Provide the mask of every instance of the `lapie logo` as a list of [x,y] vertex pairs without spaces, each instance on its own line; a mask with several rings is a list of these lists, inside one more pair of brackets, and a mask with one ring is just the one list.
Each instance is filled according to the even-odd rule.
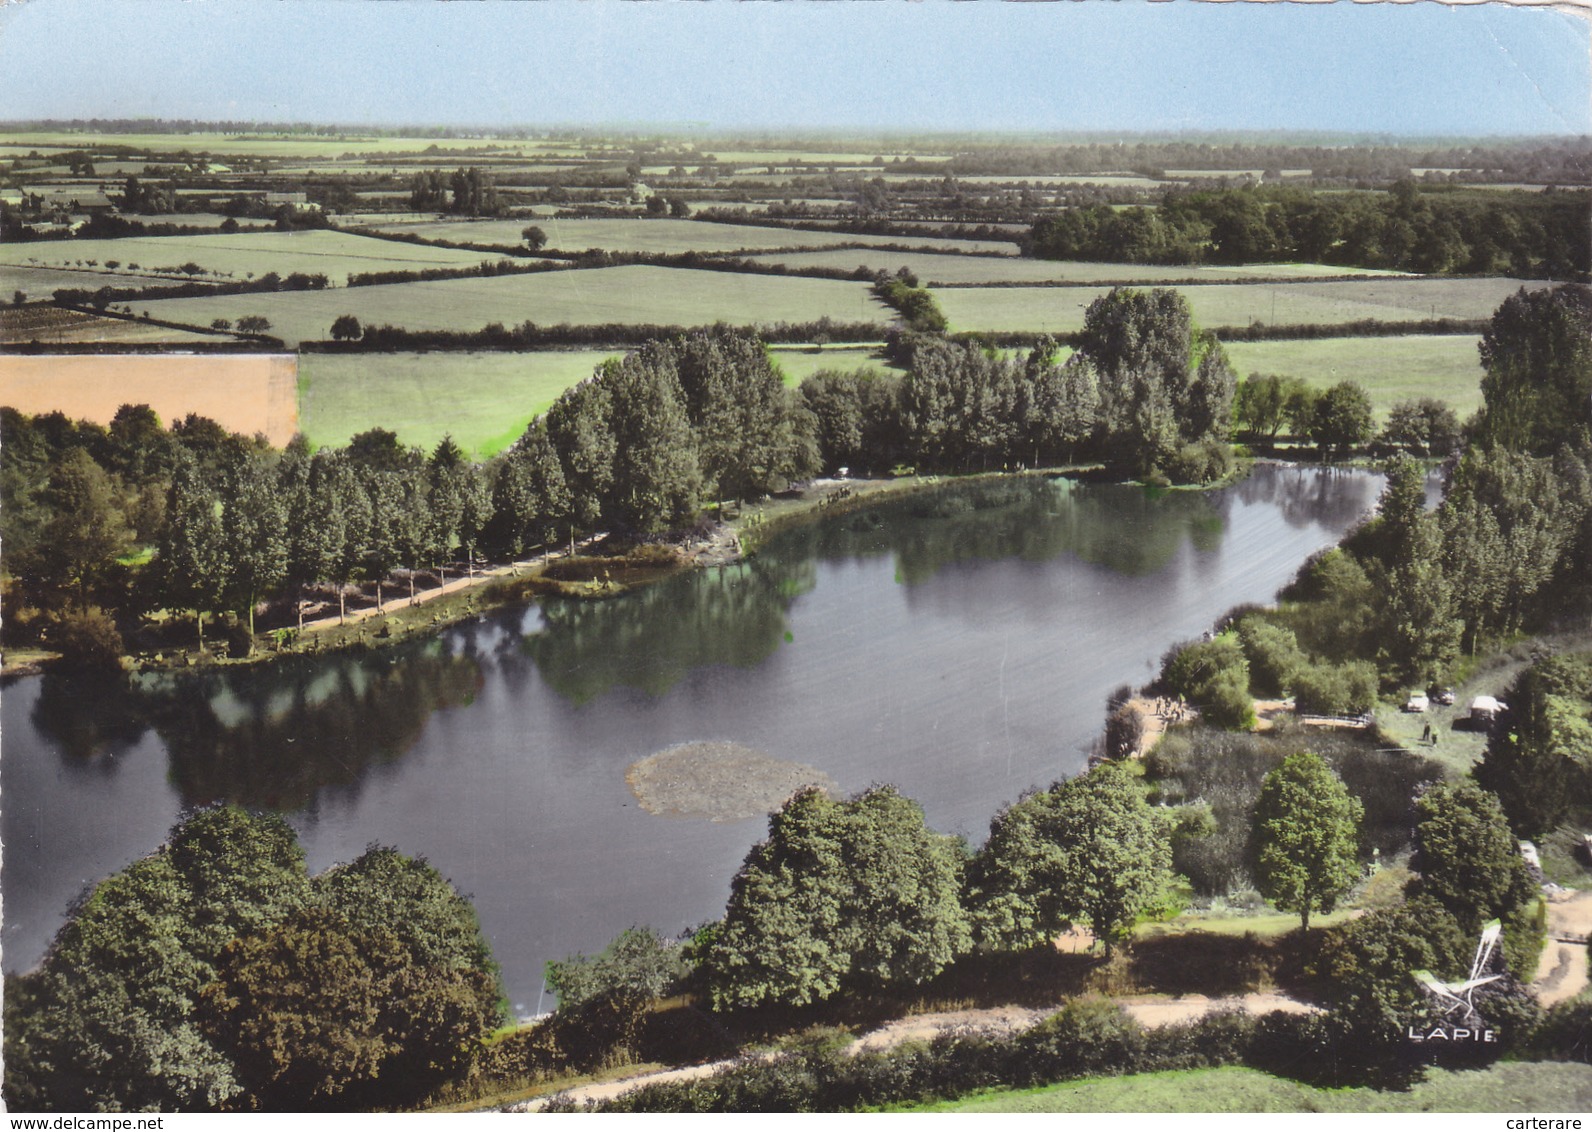
[[1495,919],[1484,926],[1468,979],[1455,983],[1445,982],[1426,970],[1414,971],[1414,977],[1443,1010],[1447,1021],[1424,1031],[1411,1026],[1407,1028],[1407,1036],[1414,1041],[1482,1042],[1487,1043],[1497,1042],[1497,1032],[1487,1027],[1476,1006],[1475,995],[1477,989],[1502,979],[1502,974],[1483,975],[1490,967],[1501,933],[1501,922]]

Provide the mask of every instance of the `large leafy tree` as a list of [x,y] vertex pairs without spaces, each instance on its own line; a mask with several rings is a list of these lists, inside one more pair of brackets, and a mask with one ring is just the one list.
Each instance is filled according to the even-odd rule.
[[179,457],[170,492],[167,528],[157,547],[154,569],[158,594],[167,607],[194,611],[199,639],[202,647],[204,614],[221,607],[230,566],[220,495],[193,458],[184,454]]
[[687,414],[673,359],[657,354],[628,354],[623,360],[605,362],[597,381],[607,389],[613,444],[613,478],[602,508],[604,519],[638,531],[654,531],[690,518],[699,507],[702,482],[696,442]]
[[1305,751],[1289,756],[1266,777],[1257,801],[1251,835],[1252,867],[1259,891],[1278,908],[1301,915],[1301,930],[1308,930],[1311,912],[1330,912],[1359,876],[1356,850],[1363,807],[1319,756]]
[[955,840],[928,831],[920,808],[888,787],[877,787],[847,802],[833,801],[815,789],[801,791],[770,819],[769,837],[753,849],[734,881],[725,919],[704,947],[702,964],[714,1005],[722,1009],[771,1003],[799,1005],[825,1000],[847,986],[865,990],[892,984],[917,984],[933,977],[969,946],[970,928],[959,899],[962,852]]
[[1132,777],[1117,764],[1104,764],[1077,778],[1029,796],[1002,811],[993,822],[989,839],[975,858],[970,871],[969,902],[981,941],[1004,949],[1021,949],[1045,944],[1074,922],[1086,922],[1109,949],[1127,936],[1136,920],[1162,898],[1171,877],[1169,832]]
[[5,1095],[12,1105],[68,1111],[239,1107],[298,1108],[335,1098],[369,1107],[405,1104],[466,1068],[481,1038],[501,1020],[495,967],[469,904],[429,866],[386,849],[372,849],[356,861],[310,880],[293,831],[280,818],[252,816],[234,807],[202,811],[174,829],[166,846],[101,883],[61,930],[38,970],[7,982]]
[[604,503],[612,487],[615,471],[615,436],[610,422],[611,402],[608,386],[595,376],[564,391],[550,407],[546,419],[547,435],[558,457],[562,478],[569,497],[571,527],[591,529],[602,515]]
[[1484,759],[1473,773],[1480,784],[1498,796],[1514,832],[1521,837],[1538,837],[1561,823],[1572,805],[1592,796],[1592,653],[1559,654],[1541,661],[1521,674],[1506,694],[1510,710],[1506,725],[1493,730]]
[[1522,452],[1544,455],[1592,429],[1592,288],[1570,284],[1550,289],[1521,290],[1502,304],[1483,333],[1480,349],[1483,369],[1482,392],[1485,404],[1477,426],[1477,439]]
[[355,933],[343,919],[327,909],[309,908],[257,935],[238,940],[222,955],[217,979],[204,991],[200,1012],[204,1029],[229,1054],[252,1102],[269,1111],[324,1106],[354,1085],[374,1081],[398,1044],[382,1023],[406,957],[390,933]]
[[73,1111],[153,1108],[206,1109],[228,1103],[242,1088],[231,1062],[196,1022],[195,1010],[201,991],[213,978],[227,944],[301,908],[310,896],[302,856],[291,829],[277,817],[252,817],[234,809],[206,810],[174,830],[166,846],[101,883],[57,935],[39,968],[6,988],[6,1096],[29,1107]]
[[1031,450],[1033,463],[1037,466],[1044,462],[1072,462],[1078,445],[1088,440],[1095,430],[1099,408],[1098,375],[1086,356],[1074,355],[1058,363],[1056,344],[1046,336],[1030,352],[1025,364],[1024,379],[1018,386],[1021,455]]
[[330,452],[323,452],[309,458],[303,438],[296,438],[285,453],[279,469],[278,484],[285,505],[287,543],[286,578],[297,590],[300,598],[294,603],[301,628],[304,608],[302,594],[305,587],[337,578],[339,562],[350,534],[345,494],[337,486]]
[[1443,570],[1453,581],[1456,610],[1464,616],[1472,651],[1483,637],[1515,633],[1543,610],[1550,593],[1561,603],[1567,588],[1585,584],[1592,538],[1592,450],[1562,451],[1552,458],[1531,456],[1499,447],[1473,447],[1466,452],[1452,476],[1441,514]]
[[1518,845],[1496,797],[1473,783],[1440,783],[1427,790],[1416,803],[1416,862],[1421,878],[1421,891],[1442,903],[1468,932],[1477,932],[1487,920],[1511,918],[1537,891],[1518,849]]
[[245,615],[252,635],[256,609],[258,602],[287,577],[289,541],[286,503],[278,486],[274,459],[261,454],[249,454],[225,493],[224,529],[228,573],[225,586],[229,607]]
[[236,1060],[242,1078],[273,1107],[297,1107],[342,1095],[352,1104],[410,1100],[468,1067],[481,1037],[501,1020],[496,969],[471,906],[429,864],[377,846],[353,862],[312,879],[312,908],[229,947],[220,977],[205,995],[207,1028]]
[[534,547],[555,541],[570,517],[572,501],[556,451],[549,436],[544,418],[534,418],[516,444],[491,469],[491,515],[482,536],[496,549],[515,557]]
[[1369,440],[1373,434],[1374,424],[1373,410],[1369,396],[1361,385],[1351,380],[1345,380],[1330,387],[1315,403],[1309,425],[1310,439],[1331,457],[1340,458],[1350,449]]
[[671,357],[697,443],[703,484],[719,497],[745,499],[782,488],[788,480],[810,475],[817,470],[815,423],[797,396],[787,390],[762,341],[750,333],[720,327],[652,346],[642,352]]
[[1196,329],[1186,299],[1177,290],[1117,288],[1089,305],[1079,339],[1079,350],[1093,365],[1099,377],[1099,397],[1109,452],[1143,472],[1166,464],[1180,446],[1227,438],[1235,379],[1224,352],[1211,334]]
[[842,371],[825,369],[802,380],[799,393],[816,422],[816,435],[822,470],[833,473],[842,467],[861,469],[867,466],[863,438],[863,416],[860,383],[871,378],[868,371]]
[[1436,679],[1458,651],[1463,624],[1451,614],[1450,591],[1442,570],[1442,537],[1436,516],[1425,510],[1425,472],[1411,457],[1398,456],[1387,465],[1387,485],[1380,500],[1378,521],[1370,535],[1375,537],[1376,561],[1373,570],[1381,622],[1379,666],[1400,680],[1422,686]]
[[52,470],[45,495],[51,514],[30,560],[36,561],[41,578],[68,591],[77,605],[86,607],[97,584],[131,544],[133,536],[119,505],[112,479],[83,448],[68,452]]

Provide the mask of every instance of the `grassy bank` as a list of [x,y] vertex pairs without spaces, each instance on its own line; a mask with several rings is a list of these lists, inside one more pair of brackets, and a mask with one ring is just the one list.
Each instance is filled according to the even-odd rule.
[[958,1101],[890,1111],[933,1112],[1223,1112],[1476,1112],[1527,1111],[1539,1113],[1572,1113],[1592,1108],[1592,1066],[1573,1063],[1501,1063],[1485,1069],[1460,1072],[1434,1069],[1408,1092],[1381,1092],[1365,1088],[1321,1089],[1239,1066],[1076,1081],[1032,1090],[993,1090]]

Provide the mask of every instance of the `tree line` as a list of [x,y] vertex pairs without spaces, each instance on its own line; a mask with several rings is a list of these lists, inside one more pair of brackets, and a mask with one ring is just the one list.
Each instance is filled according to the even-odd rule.
[[[845,460],[887,471],[898,463],[957,472],[1099,451],[1144,472],[1204,480],[1225,470],[1232,374],[1215,339],[1197,331],[1177,293],[1117,291],[1091,306],[1082,350],[1062,365],[1041,349],[1023,363],[928,337],[915,342],[910,374],[896,382],[856,375],[825,376],[788,391],[759,337],[723,327],[652,341],[563,393],[501,458],[475,465],[448,439],[429,454],[403,447],[393,433],[373,428],[341,448],[311,452],[301,439],[279,453],[192,415],[167,431],[147,407],[125,405],[108,427],[7,412],[1,465],[8,572],[23,599],[6,627],[12,641],[54,636],[103,659],[116,636],[110,624],[163,609],[192,612],[201,640],[205,615],[231,611],[250,629],[260,602],[320,585],[344,595],[354,583],[373,583],[378,606],[394,572],[439,574],[482,553],[505,558],[600,527],[645,536],[696,524],[705,501],[761,497]],[[382,340],[382,329],[359,328],[363,340]],[[152,561],[139,562],[138,547],[153,547]],[[864,431],[877,446],[857,452]]]
[[1509,274],[1518,277],[1584,281],[1592,267],[1592,213],[1586,191],[1465,193],[1424,189],[1412,180],[1400,180],[1384,193],[1322,193],[1290,187],[1260,187],[1167,194],[1158,206],[1116,210],[1104,205],[1070,209],[1037,219],[1029,233],[1028,249],[1039,258],[1159,264],[1239,264],[1293,260],[1428,273]]
[[[1055,339],[1043,338],[1021,359],[970,341],[953,342],[906,327],[892,332],[888,351],[909,369],[901,378],[872,371],[822,371],[803,381],[802,393],[818,420],[818,443],[825,469],[847,468],[881,471],[903,464],[934,471],[972,471],[1102,460],[1154,481],[1208,482],[1226,475],[1233,464],[1228,439],[1236,380],[1220,343],[1195,325],[1185,298],[1174,290],[1117,288],[1089,305],[1075,351],[1063,359]],[[900,295],[918,293],[904,279],[881,285]]]
[[493,175],[479,166],[459,167],[450,175],[438,169],[416,172],[410,181],[409,209],[419,212],[447,212],[474,217],[499,215],[503,210]]
[[[1109,761],[1069,781],[1031,792],[996,815],[981,849],[927,829],[921,809],[889,787],[875,787],[846,800],[802,790],[769,819],[768,837],[751,850],[733,881],[724,916],[672,942],[647,929],[629,929],[597,956],[576,955],[548,965],[548,981],[561,997],[551,1032],[566,1052],[577,1049],[583,1024],[608,1042],[608,1057],[652,1057],[663,1035],[650,1031],[652,1003],[669,995],[692,994],[735,1034],[796,1030],[823,1017],[824,1003],[908,1001],[915,995],[956,994],[981,972],[994,979],[1055,961],[1055,939],[1070,928],[1086,928],[1107,950],[1130,941],[1137,923],[1177,914],[1172,848],[1194,802],[1171,808],[1149,804],[1160,787]],[[1272,1070],[1339,1084],[1409,1080],[1423,1053],[1402,1040],[1407,1026],[1429,1026],[1442,1016],[1409,973],[1418,969],[1459,973],[1471,962],[1474,933],[1500,916],[1515,924],[1516,943],[1488,972],[1495,977],[1479,1006],[1506,1037],[1486,1055],[1528,1047],[1540,1017],[1523,984],[1534,967],[1541,925],[1533,919],[1536,892],[1496,798],[1472,784],[1439,784],[1403,804],[1398,820],[1414,825],[1417,871],[1400,906],[1378,910],[1323,935],[1294,981],[1325,1010],[1270,1050]],[[1328,911],[1361,879],[1360,803],[1317,755],[1296,750],[1284,759],[1274,753],[1244,815],[1248,861],[1264,895],[1308,924],[1312,911]],[[732,1073],[702,1087],[652,1093],[692,1107],[740,1087]],[[784,1107],[847,1107],[810,1080],[784,1097]],[[982,1085],[1036,1083],[1009,1062],[983,1078]],[[1265,1056],[1265,1042],[1225,1050],[1211,1065]],[[1299,1020],[1274,1016],[1255,1023],[1274,1040]],[[1300,1040],[1333,1056],[1286,1065]],[[522,1070],[555,1052],[545,1045],[520,1051]],[[1045,1026],[1016,1042],[1045,1041]]]

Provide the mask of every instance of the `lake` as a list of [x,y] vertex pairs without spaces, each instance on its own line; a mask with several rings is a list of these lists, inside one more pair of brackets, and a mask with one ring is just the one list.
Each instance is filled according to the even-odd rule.
[[963,484],[872,505],[781,533],[748,562],[686,574],[608,602],[559,601],[494,613],[427,639],[357,656],[291,658],[232,671],[142,675],[123,688],[48,676],[14,681],[0,699],[5,969],[32,967],[84,889],[156,847],[186,808],[222,800],[284,813],[298,831],[314,872],[382,843],[428,859],[474,900],[517,1013],[551,1007],[540,993],[543,963],[577,950],[594,951],[633,923],[672,933],[719,916],[739,862],[767,829],[763,817],[724,823],[646,813],[628,789],[624,772],[634,761],[680,742],[726,740],[822,770],[849,792],[888,781],[922,804],[932,827],[980,842],[1000,805],[1084,767],[1113,687],[1149,680],[1168,645],[1200,634],[1234,604],[1267,601],[1311,553],[1332,544],[1373,506],[1382,480],[1370,472],[1262,466],[1237,485],[1204,493],[1031,477]]

